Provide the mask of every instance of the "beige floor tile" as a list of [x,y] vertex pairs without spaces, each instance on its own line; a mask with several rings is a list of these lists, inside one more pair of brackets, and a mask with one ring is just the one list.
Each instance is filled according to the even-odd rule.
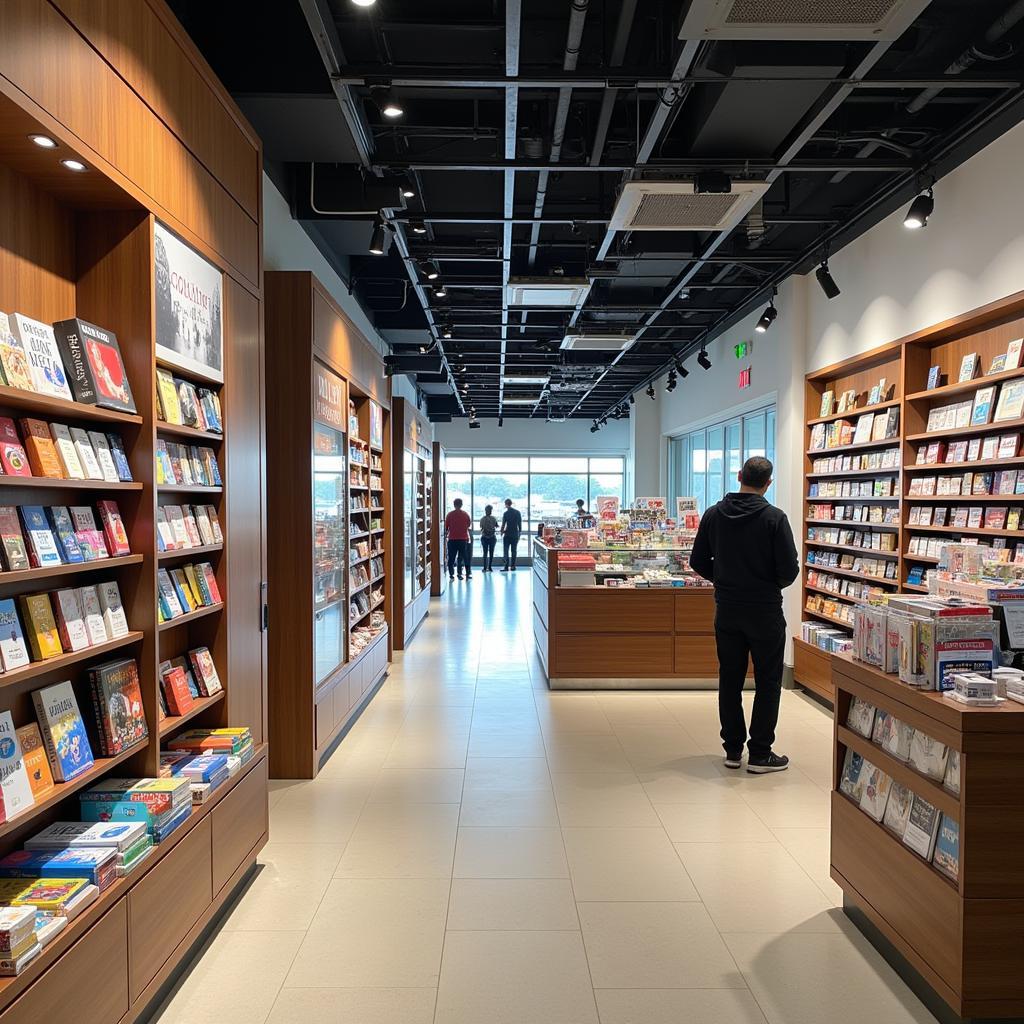
[[435,1020],[437,1024],[597,1024],[598,1018],[582,943],[578,933],[563,931],[498,931],[494,932],[449,932],[446,939]]
[[369,790],[369,784],[355,788],[346,783],[335,783],[328,780],[318,780],[314,783],[291,789],[283,795],[270,813],[270,841],[277,843],[313,843],[344,844],[350,836],[364,804]]
[[935,1024],[934,1019],[868,942],[851,929],[850,933],[823,935],[796,933],[773,935],[730,934],[725,939],[754,995],[770,1024],[861,1024],[870,1020],[888,1024]]
[[458,831],[458,843],[455,859],[454,878],[569,878],[560,829],[556,828],[518,828],[512,827],[472,828],[461,827]]
[[198,1021],[214,1020],[226,1024],[251,1024],[264,1021],[272,1008],[302,940],[300,932],[263,931],[221,932],[206,945],[198,962],[165,1004],[159,1017],[160,1024],[194,1024]]
[[744,988],[744,982],[708,913],[700,903],[686,902],[626,903],[578,903],[587,956],[595,988],[661,988],[689,989]]
[[676,843],[730,842],[745,843],[772,842],[775,838],[771,830],[742,802],[675,804],[660,804],[655,801],[654,806],[670,839]]
[[643,788],[632,773],[561,772],[552,774],[560,820],[564,827],[577,827],[606,826],[610,827],[659,826],[660,822]]
[[575,897],[579,901],[664,901],[697,900],[698,896],[663,828],[565,828],[563,834]]
[[300,989],[289,988],[281,991],[266,1024],[432,1024],[437,990],[429,988]]
[[381,771],[369,796],[369,803],[393,803],[400,802],[423,803],[458,803],[461,798],[464,772],[460,769],[404,769],[386,768]]
[[455,848],[459,804],[387,804],[368,804],[355,829],[336,870],[336,878],[450,878]]
[[705,803],[742,806],[742,780],[733,773],[728,776],[722,774],[710,759],[702,755],[689,756],[666,768],[652,771],[638,770],[638,776],[648,797],[654,802],[660,804],[690,804]]
[[509,826],[558,827],[559,821],[554,797],[550,789],[538,790],[522,790],[476,789],[465,794],[461,808],[460,825],[469,827],[476,826]]
[[223,926],[226,931],[306,931],[329,884],[343,851],[343,846],[324,844],[285,844],[271,843],[259,853],[259,871],[242,896],[233,907]]
[[478,728],[474,726],[470,734],[468,755],[478,757],[509,758],[524,757],[528,758],[545,757],[545,751],[542,734],[536,727],[528,731],[512,729],[506,726],[488,726]]
[[830,878],[830,829],[773,829],[774,835],[819,887],[834,906],[842,906],[842,889]]
[[464,788],[466,793],[481,789],[496,789],[505,791],[551,789],[550,775],[545,757],[484,757],[472,755],[467,759]]
[[765,1018],[752,994],[744,989],[694,990],[597,989],[596,994],[601,1024],[730,1024],[765,1024]]
[[723,932],[782,932],[796,929],[821,932],[834,932],[838,926],[829,912],[833,908],[821,891],[779,843],[697,843],[677,844],[676,849],[700,896],[719,930]]
[[571,883],[566,879],[467,879],[457,878],[453,880],[447,924],[447,930],[511,931],[580,930]]
[[[763,787],[754,785],[744,786],[741,795],[748,806],[771,828],[828,827],[830,822],[830,794],[808,781],[787,786],[779,782]],[[765,780],[760,777],[747,777],[755,784]]]
[[616,737],[609,734],[585,734],[557,731],[546,736],[547,757],[552,771],[596,771],[600,772],[619,771],[629,772],[633,769]]
[[285,987],[308,988],[400,988],[437,987],[450,885],[450,881],[439,879],[335,879],[330,885],[285,980]]

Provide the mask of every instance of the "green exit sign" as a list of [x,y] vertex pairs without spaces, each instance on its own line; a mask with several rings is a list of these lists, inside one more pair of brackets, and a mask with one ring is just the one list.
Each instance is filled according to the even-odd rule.
[[734,352],[735,356],[738,360],[742,360],[750,355],[752,347],[751,342],[746,341],[736,344],[734,347]]

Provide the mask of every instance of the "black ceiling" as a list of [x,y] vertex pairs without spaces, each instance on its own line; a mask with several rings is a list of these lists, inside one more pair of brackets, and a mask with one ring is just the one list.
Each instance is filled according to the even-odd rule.
[[[796,270],[803,273],[1024,117],[1024,3],[1001,0],[907,0],[917,17],[897,38],[813,39],[681,40],[678,35],[690,3],[655,0],[381,0],[366,8],[348,0],[171,0],[171,5],[263,138],[268,169],[288,197],[296,216],[346,280],[380,332],[397,353],[414,353],[434,342],[435,374],[419,375],[432,412],[462,414],[596,417],[611,412],[633,392],[771,297],[773,286]],[[688,181],[708,171],[726,173],[733,183],[770,182],[763,204],[729,231],[610,231],[607,222],[627,181]],[[568,309],[509,308],[504,297],[508,278],[558,276],[594,281],[583,303]],[[897,9],[902,0],[737,0],[736,8],[821,12]],[[640,335],[625,353],[562,352],[558,347],[567,332]],[[389,229],[386,255],[368,255],[374,210],[380,208]],[[382,88],[389,86],[405,113],[393,121],[382,116]],[[435,260],[448,293],[438,298],[419,261]],[[502,383],[508,374],[549,378],[548,385]],[[508,405],[508,397],[540,397],[540,401]],[[462,395],[452,407],[453,381]],[[416,193],[399,199],[399,185]]]

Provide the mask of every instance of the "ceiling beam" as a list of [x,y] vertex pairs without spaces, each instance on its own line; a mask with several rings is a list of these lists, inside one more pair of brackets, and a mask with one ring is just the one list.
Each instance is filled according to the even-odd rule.
[[374,166],[383,171],[398,172],[413,171],[476,172],[522,171],[527,172],[628,173],[641,169],[653,176],[660,174],[684,174],[707,170],[731,170],[749,176],[786,171],[804,173],[834,173],[838,171],[873,173],[901,173],[914,165],[910,160],[861,160],[811,159],[781,163],[777,161],[741,157],[721,158],[689,158],[674,160],[662,159],[641,165],[632,163],[574,164],[506,157],[502,160],[445,160],[414,158],[405,160],[377,159]]

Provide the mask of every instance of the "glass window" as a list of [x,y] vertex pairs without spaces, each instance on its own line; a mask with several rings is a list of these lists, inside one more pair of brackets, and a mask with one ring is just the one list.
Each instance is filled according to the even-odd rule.
[[765,412],[760,412],[744,417],[744,461],[748,458],[755,456],[765,456],[766,452],[765,421]]
[[613,496],[617,495],[621,497],[623,488],[623,474],[605,473],[603,474],[591,474],[590,481],[589,502],[588,507],[591,512],[595,513],[596,497],[601,496]]
[[[530,498],[529,513],[531,519],[543,521],[556,517],[566,517],[575,511],[575,502],[580,499],[587,503],[587,479],[585,474],[555,473],[541,473],[533,472],[530,477]],[[547,462],[552,460],[533,460],[534,465],[539,461]],[[573,461],[582,461],[585,467],[586,459]]]
[[473,459],[473,470],[478,475],[483,473],[492,474],[519,473],[527,473],[529,469],[529,459],[524,457],[486,456],[478,456]]
[[706,504],[709,508],[723,498],[724,490],[724,427],[718,426],[708,429],[707,434],[707,462]]
[[688,447],[690,456],[689,469],[689,492],[687,496],[692,496],[696,498],[700,511],[703,512],[706,506],[706,485],[707,455],[704,430],[692,433],[689,437]]
[[488,504],[492,504],[499,518],[504,510],[504,500],[510,497],[525,519],[528,494],[527,474],[499,474],[491,473],[483,474],[476,472],[473,479],[473,517],[477,519],[484,514],[483,508]]
[[463,473],[469,473],[472,469],[472,459],[469,457],[457,457],[447,456],[445,462],[445,467],[447,472]]
[[453,501],[457,498],[463,499],[465,510],[470,511],[472,507],[472,474],[468,472],[453,473],[449,471],[446,478],[446,498],[447,502],[444,514],[451,510]]
[[591,473],[603,473],[607,472],[616,473],[624,473],[624,459],[620,458],[592,458],[589,460]]
[[741,425],[739,420],[735,420],[726,425],[726,476],[724,488],[726,493],[737,489],[737,477],[742,465],[741,440]]
[[530,459],[530,470],[536,480],[538,474],[586,474],[588,460],[584,458],[567,457],[549,458],[539,458],[535,457]]

